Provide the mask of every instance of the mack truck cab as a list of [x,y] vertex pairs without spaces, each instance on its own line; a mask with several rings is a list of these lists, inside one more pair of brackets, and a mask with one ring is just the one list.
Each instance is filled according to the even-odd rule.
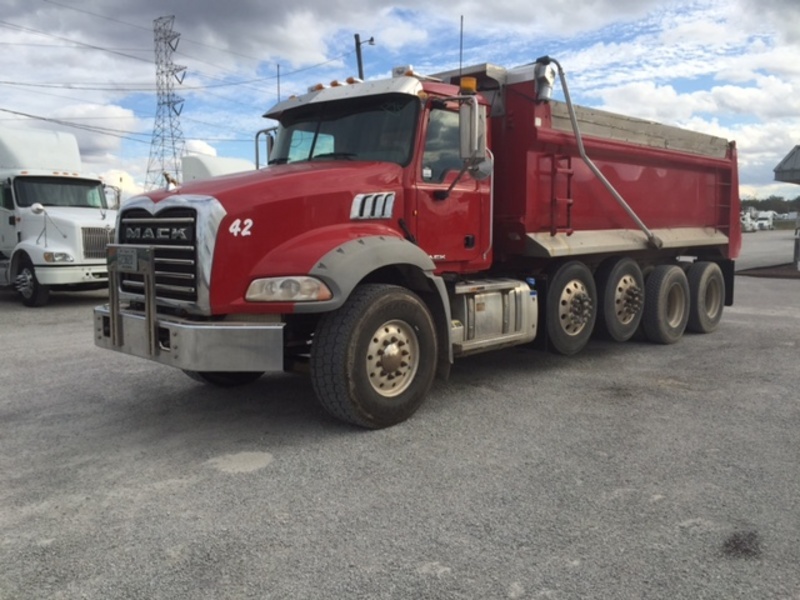
[[[620,118],[594,126],[583,147],[573,106],[559,113],[549,96],[554,78],[548,59],[510,71],[485,64],[429,78],[400,67],[389,80],[333,82],[278,103],[264,115],[279,124],[265,169],[216,177],[130,199],[119,213],[115,243],[109,246],[110,304],[95,308],[95,342],[98,346],[180,368],[197,381],[228,388],[253,382],[265,373],[299,368],[309,373],[317,400],[335,418],[366,428],[387,427],[409,418],[422,403],[436,376],[446,377],[455,358],[543,339],[557,353],[568,355],[581,351],[595,332],[620,342],[631,338],[641,327],[655,343],[677,343],[686,327],[709,333],[718,325],[723,305],[732,302],[733,262],[740,240],[735,148],[727,141]],[[648,146],[607,138],[622,127],[647,128]],[[597,150],[601,162],[594,166],[583,150]],[[681,198],[668,203],[658,196],[671,191]],[[573,126],[562,127],[564,113]]]

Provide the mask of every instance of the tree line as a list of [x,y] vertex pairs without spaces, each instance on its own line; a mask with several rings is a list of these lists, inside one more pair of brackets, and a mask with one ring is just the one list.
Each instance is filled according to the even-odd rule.
[[772,195],[765,199],[747,198],[741,198],[741,204],[742,208],[754,207],[760,211],[774,211],[779,213],[800,212],[800,195],[791,200],[788,200],[781,196]]

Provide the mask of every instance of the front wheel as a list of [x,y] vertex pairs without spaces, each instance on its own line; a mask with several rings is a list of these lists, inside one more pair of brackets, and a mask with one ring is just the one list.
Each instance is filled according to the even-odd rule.
[[418,296],[402,287],[383,284],[367,284],[357,288],[342,308],[322,316],[315,332],[311,352],[310,367],[312,383],[319,402],[332,416],[343,421],[371,429],[387,427],[408,419],[420,406],[432,384],[437,360],[437,343],[433,321],[429,310]]
[[21,263],[19,272],[15,280],[15,286],[19,294],[24,305],[31,307],[39,307],[44,305],[48,302],[50,292],[48,287],[40,283],[37,278],[34,267],[30,259],[26,258]]

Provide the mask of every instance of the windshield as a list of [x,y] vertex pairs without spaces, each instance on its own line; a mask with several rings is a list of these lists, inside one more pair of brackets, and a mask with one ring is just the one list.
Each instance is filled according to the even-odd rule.
[[310,104],[283,114],[276,142],[269,164],[279,164],[315,160],[347,160],[390,161],[404,166],[410,162],[417,114],[420,103],[418,97],[401,94],[356,98],[317,104]]
[[45,206],[108,208],[103,184],[98,181],[52,177],[19,177],[14,181],[17,204],[21,207],[28,207],[37,202]]

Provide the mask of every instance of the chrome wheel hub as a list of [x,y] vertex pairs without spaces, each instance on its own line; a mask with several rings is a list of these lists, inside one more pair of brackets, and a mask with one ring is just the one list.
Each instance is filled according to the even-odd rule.
[[615,299],[614,297],[616,315],[619,322],[626,325],[630,323],[641,309],[643,296],[642,291],[638,286],[634,277],[627,275],[619,281],[615,291]]
[[577,335],[583,331],[591,319],[593,308],[592,300],[584,283],[577,279],[571,281],[564,287],[559,300],[559,318],[562,328],[567,334],[572,336]]
[[391,320],[381,326],[373,335],[367,350],[366,365],[369,380],[375,392],[386,397],[394,397],[404,392],[413,382],[419,367],[419,343],[415,331],[408,323],[397,320]]

